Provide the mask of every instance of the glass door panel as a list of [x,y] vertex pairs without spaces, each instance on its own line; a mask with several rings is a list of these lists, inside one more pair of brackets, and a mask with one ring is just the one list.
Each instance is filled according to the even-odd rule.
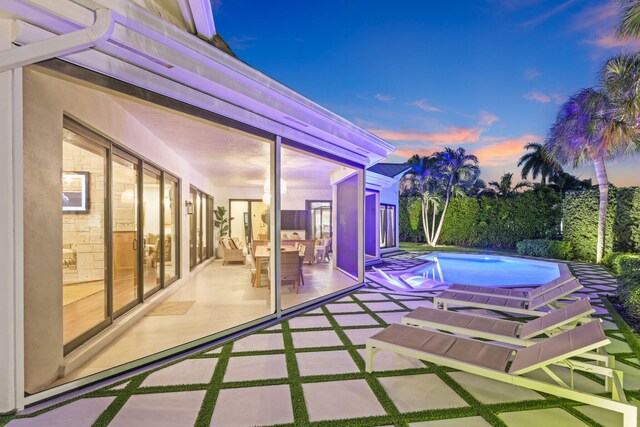
[[132,161],[114,153],[112,157],[112,209],[113,281],[113,310],[115,314],[131,305],[135,305],[139,300],[138,283],[138,251],[140,246],[138,240],[138,165]]
[[162,246],[160,228],[160,208],[161,178],[160,173],[146,168],[143,172],[143,201],[142,205],[143,213],[143,246],[140,248],[143,252],[143,290],[145,295],[160,288],[160,274],[161,252]]
[[65,345],[108,320],[106,263],[107,257],[105,240],[106,228],[107,153],[105,148],[90,141],[77,133],[63,129],[62,218],[62,258],[63,280],[62,284],[63,324],[63,340]]
[[170,177],[165,174],[164,195],[163,207],[164,211],[164,284],[166,285],[177,279],[177,245],[179,241],[177,236],[178,224],[177,200],[178,188],[178,182],[172,177]]
[[200,192],[197,192],[196,199],[196,207],[195,211],[196,225],[196,243],[197,261],[198,265],[202,260],[202,204],[202,196]]
[[191,211],[189,216],[190,220],[190,238],[189,242],[190,252],[190,268],[194,268],[197,264],[197,228],[196,223],[197,217],[196,213],[197,209],[197,190],[191,187],[190,192]]

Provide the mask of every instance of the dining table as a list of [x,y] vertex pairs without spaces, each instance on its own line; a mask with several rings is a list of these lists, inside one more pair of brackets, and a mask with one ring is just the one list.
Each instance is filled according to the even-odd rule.
[[[256,246],[255,252],[256,272],[256,278],[255,287],[261,287],[261,270],[262,262],[266,261],[268,263],[270,258],[271,250],[270,246],[266,245]],[[295,246],[291,245],[281,245],[281,253],[294,252],[299,252]],[[302,253],[301,257],[305,257]]]

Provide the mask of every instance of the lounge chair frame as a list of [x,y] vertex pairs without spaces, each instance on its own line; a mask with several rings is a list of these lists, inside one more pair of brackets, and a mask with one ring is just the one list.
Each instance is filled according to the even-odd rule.
[[[504,335],[462,327],[435,322],[409,317],[411,313],[402,317],[401,323],[408,326],[414,326],[422,328],[429,328],[437,330],[444,331],[466,336],[522,346],[529,346],[535,344],[537,341]],[[596,311],[592,307],[589,312],[580,314],[566,319],[561,323],[557,323],[540,332],[550,336],[572,329],[579,325],[584,324],[590,321],[600,321],[588,316]],[[523,323],[514,321],[513,323]]]
[[[623,372],[612,368],[613,362],[613,356],[590,352],[579,349],[568,353],[559,358],[535,365],[525,370],[528,372],[540,368],[555,382],[552,383],[525,377],[516,372],[512,374],[467,363],[379,340],[368,338],[366,344],[366,373],[373,373],[373,358],[379,351],[384,350],[455,369],[514,385],[572,400],[589,405],[617,412],[623,414],[623,427],[637,427],[637,408],[627,401],[623,387]],[[611,392],[611,399],[601,396],[573,389],[573,370],[582,371],[605,376],[605,388],[607,392]],[[571,384],[567,384],[547,367],[553,365],[568,367],[571,371]],[[575,360],[569,360],[574,357],[580,357],[597,361],[599,365],[593,365]],[[608,339],[600,344],[600,348],[609,343]],[[610,366],[601,366],[606,364]]]
[[[559,300],[577,300],[581,298],[569,296],[583,287],[579,283],[577,288],[568,288],[560,294],[556,295],[550,300],[541,302],[532,306],[531,308],[525,308],[511,307],[473,301],[466,301],[446,298],[439,295],[434,298],[434,307],[438,309],[448,310],[451,305],[463,307],[481,308],[495,311],[519,314],[536,317],[543,316],[546,312],[537,309],[544,308],[555,309],[564,305]],[[497,299],[508,299],[501,297],[493,297]],[[562,287],[555,289],[556,291]]]
[[[513,285],[501,287],[484,287],[469,285],[453,284],[451,290],[460,293],[466,293],[486,295],[490,295],[503,298],[529,301],[533,297],[520,296],[504,294],[494,294],[490,292],[482,292],[483,289],[491,290],[502,289],[509,290],[515,287],[529,287],[534,286],[533,290],[527,292],[531,292],[541,287],[548,286],[542,293],[534,295],[537,296],[542,295],[555,289],[573,280],[578,280],[570,272],[566,264],[558,264],[560,275],[558,278],[544,284],[532,285]],[[553,285],[550,284],[554,281]]]

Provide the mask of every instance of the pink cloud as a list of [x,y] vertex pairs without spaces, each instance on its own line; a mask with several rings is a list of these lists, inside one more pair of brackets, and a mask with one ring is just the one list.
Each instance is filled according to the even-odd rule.
[[548,103],[551,101],[551,97],[541,92],[537,91],[533,91],[524,95],[524,98],[528,100],[534,101],[540,103]]
[[492,113],[485,111],[481,111],[480,113],[479,124],[483,126],[490,126],[497,121],[499,121],[499,117],[496,115]]
[[524,153],[524,145],[530,142],[543,139],[536,135],[523,135],[521,136],[493,143],[478,149],[473,152],[479,158],[480,166],[495,166],[514,165],[517,161]]
[[611,22],[610,21],[616,20],[620,11],[616,0],[609,1],[610,2],[593,7],[584,8],[584,11],[576,16],[575,21],[573,25],[575,29],[585,29],[592,28],[602,23],[605,21],[606,26],[610,26]]
[[532,19],[528,21],[523,23],[522,26],[526,28],[532,28],[544,22],[568,8],[577,1],[575,0],[567,0],[553,8]]
[[428,104],[426,99],[422,99],[410,103],[408,104],[414,106],[424,111],[433,112],[441,112],[442,110],[443,109]]
[[390,95],[378,94],[376,94],[375,97],[378,100],[384,102],[390,102],[394,100],[396,98]]
[[616,37],[614,33],[608,33],[610,34],[601,35],[593,39],[585,40],[585,43],[593,45],[602,48],[606,49],[610,49],[629,48],[636,49],[640,48],[640,41],[633,39],[620,39]]
[[384,139],[392,141],[411,141],[441,145],[467,143],[474,143],[478,141],[482,132],[481,128],[464,128],[452,127],[441,133],[433,133],[414,131],[405,132],[381,129],[370,129],[369,131]]

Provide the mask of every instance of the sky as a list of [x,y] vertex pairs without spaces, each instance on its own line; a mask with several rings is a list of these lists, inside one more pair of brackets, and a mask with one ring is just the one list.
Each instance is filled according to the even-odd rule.
[[[435,0],[345,0],[303,1],[213,0],[216,29],[243,61],[316,102],[393,144],[397,150],[387,161],[403,161],[414,154],[428,155],[445,147],[462,147],[479,157],[483,180],[497,180],[506,171],[520,176],[516,164],[526,143],[541,141],[554,121],[559,107],[569,96],[582,88],[597,85],[597,74],[605,60],[619,52],[640,49],[640,41],[619,41],[611,34],[619,16],[616,0]],[[640,185],[640,155],[607,163],[609,178],[617,186]],[[565,169],[583,178],[594,178],[593,165],[586,165],[574,171],[569,164]]]

